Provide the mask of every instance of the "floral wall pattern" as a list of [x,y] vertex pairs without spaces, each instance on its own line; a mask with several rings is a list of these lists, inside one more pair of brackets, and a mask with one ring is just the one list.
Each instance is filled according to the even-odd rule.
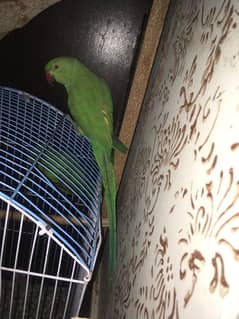
[[118,266],[111,311],[109,318],[126,319],[188,319],[194,318],[239,319],[239,118],[239,0],[175,0],[171,2],[155,63],[127,163],[126,169],[119,192],[118,225]]

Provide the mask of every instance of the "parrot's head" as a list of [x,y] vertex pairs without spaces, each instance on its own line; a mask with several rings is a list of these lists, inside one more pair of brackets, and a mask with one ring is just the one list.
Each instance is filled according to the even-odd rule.
[[72,57],[58,57],[51,60],[46,64],[45,68],[45,72],[47,81],[51,84],[55,81],[64,85],[68,85],[71,81],[74,70],[75,63],[77,63],[77,59]]

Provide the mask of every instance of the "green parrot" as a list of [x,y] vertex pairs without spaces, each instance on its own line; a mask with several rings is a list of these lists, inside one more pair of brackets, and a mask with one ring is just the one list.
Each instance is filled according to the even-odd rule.
[[113,105],[111,93],[109,88],[104,80],[100,78],[77,59],[73,57],[58,57],[49,61],[45,67],[46,77],[49,83],[55,81],[65,86],[68,96],[68,103],[69,111],[75,123],[80,134],[85,136],[90,140],[95,158],[102,178],[108,218],[109,222],[109,271],[111,279],[115,270],[116,262],[116,182],[112,159],[112,149],[115,148],[122,152],[127,152],[127,147],[119,140],[113,137]]

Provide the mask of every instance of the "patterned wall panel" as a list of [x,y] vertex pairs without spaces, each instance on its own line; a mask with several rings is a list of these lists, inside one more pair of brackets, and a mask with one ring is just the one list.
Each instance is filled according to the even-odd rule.
[[137,127],[119,194],[118,223],[118,271],[114,291],[113,309],[109,318],[126,319],[188,319],[194,318],[239,319],[239,118],[239,0],[173,0],[170,6],[147,93]]

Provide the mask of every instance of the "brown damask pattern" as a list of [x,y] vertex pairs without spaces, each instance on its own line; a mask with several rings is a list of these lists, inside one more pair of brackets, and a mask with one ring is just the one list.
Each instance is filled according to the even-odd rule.
[[[238,38],[239,2],[231,0],[211,1],[176,0],[172,2],[142,111],[139,120],[125,175],[119,193],[119,246],[118,255],[119,265],[114,292],[113,318],[160,319],[214,318],[235,319],[239,313],[235,296],[238,289],[235,283],[235,278],[239,278],[239,131],[239,105],[238,101],[239,81],[239,43]],[[230,314],[226,310],[226,305],[230,305]]]

